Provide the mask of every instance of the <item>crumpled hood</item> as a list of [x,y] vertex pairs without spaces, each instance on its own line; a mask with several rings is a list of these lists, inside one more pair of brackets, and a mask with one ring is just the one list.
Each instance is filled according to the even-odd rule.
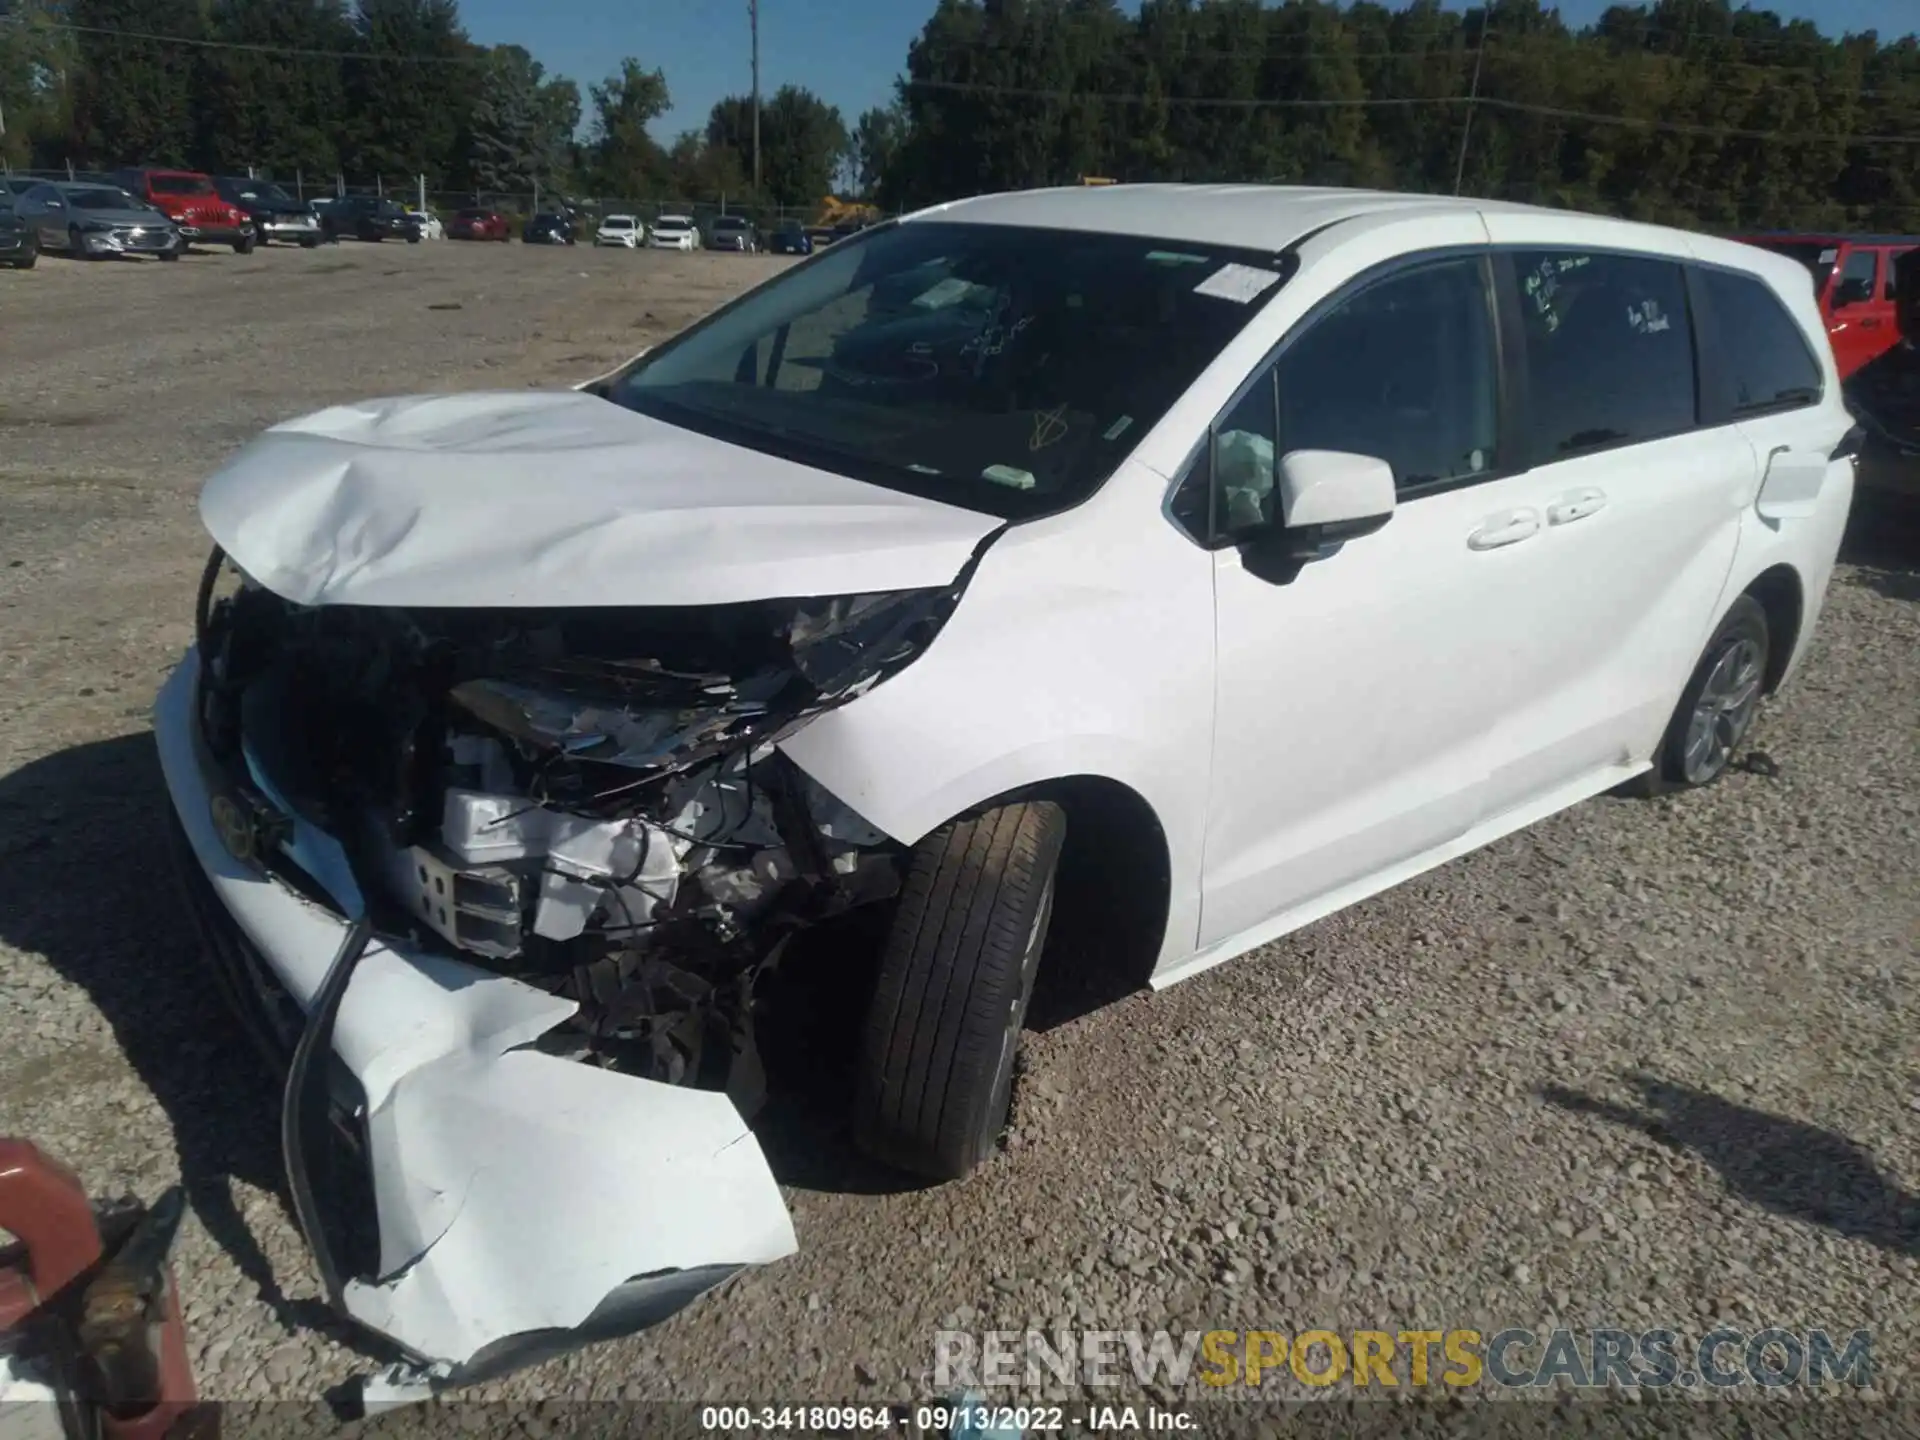
[[291,601],[422,607],[572,607],[710,604],[938,586],[954,579],[979,542],[1004,523],[993,517],[898,492],[717,441],[643,416],[586,393],[511,391],[387,399],[336,407],[272,427],[206,482],[199,508],[214,541],[254,580]]

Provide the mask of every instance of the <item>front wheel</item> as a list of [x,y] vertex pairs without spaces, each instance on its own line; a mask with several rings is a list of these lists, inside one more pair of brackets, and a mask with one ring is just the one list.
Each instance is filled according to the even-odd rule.
[[964,1176],[991,1153],[1008,1115],[1018,1043],[1052,912],[1055,875],[1065,835],[1066,812],[1051,802],[1027,801],[993,807],[944,826],[915,846],[886,941],[863,1038],[855,1102],[854,1131],[861,1148],[881,1162],[930,1179]]
[[14,268],[21,270],[30,270],[36,267],[39,252],[37,243],[30,234],[23,242],[21,250],[13,262]]
[[163,262],[177,262],[179,258],[179,252],[171,250],[159,253],[158,258]]
[[313,249],[318,247],[320,241],[318,237],[307,236],[300,239],[299,243],[301,249]]
[[1710,640],[1682,695],[1653,759],[1653,768],[1629,786],[1637,794],[1652,795],[1709,785],[1725,774],[1739,746],[1748,738],[1758,712],[1770,658],[1770,629],[1764,609],[1752,595],[1742,595],[1735,601]]
[[256,237],[244,236],[232,242],[231,247],[235,254],[244,255],[251,254],[256,244]]
[[90,251],[85,245],[79,227],[72,227],[68,233],[68,251],[71,256],[90,261],[95,261],[101,258],[97,252]]

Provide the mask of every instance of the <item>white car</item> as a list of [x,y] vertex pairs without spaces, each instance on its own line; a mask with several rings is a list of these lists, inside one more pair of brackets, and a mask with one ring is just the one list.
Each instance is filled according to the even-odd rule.
[[[874,1156],[927,1177],[961,1176],[995,1149],[1032,985],[1067,953],[1097,959],[1105,987],[1167,986],[1626,781],[1679,790],[1715,781],[1814,633],[1849,504],[1856,437],[1805,272],[1792,260],[1697,234],[1494,202],[1323,189],[1118,186],[1001,195],[951,204],[855,235],[581,390],[430,395],[337,407],[269,429],[207,482],[200,510],[215,543],[189,654],[159,696],[155,727],[192,895],[225,985],[270,1044],[295,1053],[286,1134],[323,1106],[361,1136],[383,1255],[379,1275],[339,1276],[339,1303],[456,1383],[611,1312],[639,1325],[795,1243],[781,1195],[745,1122],[760,1098],[754,1027],[781,1023],[763,982],[798,930],[870,906],[880,937],[859,1026],[854,1133]],[[289,1183],[325,1277],[336,1272],[297,1148]]]
[[596,232],[595,246],[618,246],[631,249],[636,248],[644,241],[646,233],[644,225],[634,217],[627,215],[609,215],[602,220]]
[[653,224],[648,242],[650,248],[692,251],[701,247],[700,234],[696,223],[689,217],[681,215],[660,215]]
[[445,238],[445,227],[440,217],[432,211],[423,211],[415,207],[407,207],[407,213],[419,221],[422,240],[439,240]]

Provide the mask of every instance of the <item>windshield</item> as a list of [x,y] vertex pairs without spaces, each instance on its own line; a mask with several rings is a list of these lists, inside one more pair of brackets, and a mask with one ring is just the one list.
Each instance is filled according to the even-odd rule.
[[1761,239],[1748,242],[1766,250],[1786,256],[1799,262],[1810,272],[1816,294],[1823,294],[1838,258],[1839,245],[1831,241],[1798,241]]
[[725,216],[714,219],[714,229],[738,229],[745,228],[747,223],[744,219],[737,217],[730,217]]
[[1284,274],[1270,253],[1161,242],[1129,236],[956,223],[915,222],[876,229],[788,270],[642,360],[609,386],[607,398],[644,414],[735,443],[1010,519],[1065,508],[1090,494],[1280,286]]
[[269,184],[249,183],[234,187],[237,194],[244,199],[257,202],[274,203],[296,203],[291,196],[277,186]]
[[90,189],[78,191],[68,191],[66,197],[70,204],[78,208],[101,210],[144,210],[149,208],[135,201],[131,196],[116,190]]
[[603,222],[603,228],[616,229],[631,229],[634,223],[632,217],[617,215],[606,217]]
[[150,187],[154,193],[188,195],[202,195],[212,193],[212,184],[206,177],[187,175],[157,175],[151,176]]
[[668,215],[661,215],[655,222],[656,228],[687,228],[691,222],[687,217]]

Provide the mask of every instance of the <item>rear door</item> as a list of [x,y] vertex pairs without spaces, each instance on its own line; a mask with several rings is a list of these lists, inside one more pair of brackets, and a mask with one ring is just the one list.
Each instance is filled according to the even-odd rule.
[[[1737,547],[1741,507],[1752,499],[1757,467],[1752,447],[1734,427],[1702,427],[1685,265],[1676,258],[1566,245],[1514,245],[1507,253],[1509,327],[1525,407],[1525,475],[1514,501],[1539,527],[1536,539],[1515,547],[1516,593],[1523,598],[1503,639],[1512,681],[1492,738],[1485,816],[1489,823],[1551,810],[1611,783],[1649,755],[1706,638]],[[1529,233],[1530,216],[1488,217],[1496,236]]]

